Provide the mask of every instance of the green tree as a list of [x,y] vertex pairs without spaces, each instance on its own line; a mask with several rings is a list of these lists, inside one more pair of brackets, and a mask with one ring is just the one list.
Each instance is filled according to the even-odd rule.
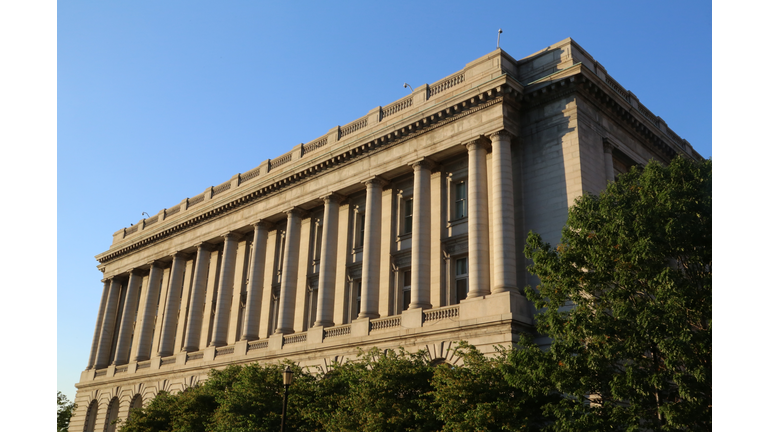
[[360,351],[357,360],[335,365],[334,369],[317,381],[314,403],[310,403],[302,415],[313,419],[321,426],[320,430],[333,431],[438,431],[442,426],[431,409],[433,396],[431,382],[434,370],[427,360],[423,352],[409,353],[402,349],[398,351],[373,349],[367,352]]
[[551,362],[545,361],[546,354],[537,347],[527,335],[522,335],[518,345],[510,348],[498,347],[494,355],[486,355],[465,342],[460,343],[455,353],[463,359],[463,366],[457,367],[442,365],[435,370],[433,383],[434,389],[434,403],[432,408],[444,424],[443,431],[536,431],[553,420],[542,411],[546,404],[557,401],[561,396],[552,387],[548,379],[552,371]]
[[556,418],[550,429],[561,431],[604,430],[702,430],[711,428],[712,380],[711,360],[712,346],[711,161],[695,162],[677,157],[666,167],[654,162],[621,176],[598,196],[587,194],[578,199],[570,211],[560,244],[555,249],[531,232],[524,252],[533,262],[529,270],[541,280],[537,290],[526,288],[526,294],[542,312],[536,317],[538,330],[552,339],[548,355],[556,370],[551,376],[554,387],[566,396],[544,408]]
[[293,372],[293,383],[290,387],[288,403],[288,424],[291,431],[319,430],[316,426],[300,414],[305,402],[312,399],[313,385],[316,378],[296,364],[286,362],[281,365],[277,364],[263,365],[256,363],[243,366],[230,366],[221,373],[214,374],[205,384],[215,396],[218,406],[208,430],[217,432],[274,431],[280,428],[284,390],[282,373],[286,365],[290,366]]
[[57,391],[57,432],[67,432],[72,414],[77,407],[77,405],[69,401],[65,395],[59,391]]

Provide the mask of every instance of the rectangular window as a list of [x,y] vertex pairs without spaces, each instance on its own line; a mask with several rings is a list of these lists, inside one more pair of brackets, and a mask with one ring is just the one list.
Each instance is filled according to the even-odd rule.
[[355,247],[363,247],[364,243],[365,218],[365,214],[359,214],[358,217],[357,242],[357,246]]
[[413,198],[409,198],[404,201],[404,225],[403,234],[408,234],[412,232],[413,220]]
[[468,277],[467,258],[460,258],[455,261],[456,266],[455,269],[455,279],[456,287],[457,301],[460,301],[466,299],[468,291]]
[[467,217],[467,197],[466,182],[462,181],[455,184],[455,210],[454,215],[455,219],[459,219]]
[[361,311],[361,302],[362,286],[362,282],[360,281],[356,281],[355,283],[356,305],[356,310],[355,310],[353,315],[353,319],[357,317]]
[[403,273],[403,286],[402,307],[403,312],[408,309],[411,302],[411,270],[405,270]]

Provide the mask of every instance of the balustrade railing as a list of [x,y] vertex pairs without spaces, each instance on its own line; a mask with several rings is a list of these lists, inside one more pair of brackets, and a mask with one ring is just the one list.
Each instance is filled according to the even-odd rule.
[[284,345],[292,344],[297,343],[306,342],[307,338],[307,334],[305,333],[298,333],[290,335],[284,337]]
[[371,320],[370,325],[370,330],[372,331],[381,330],[400,327],[401,323],[401,316],[395,316],[393,317],[389,317]]
[[198,352],[189,353],[187,356],[187,360],[189,361],[193,361],[201,359],[204,357],[204,352],[202,351],[196,351]]
[[234,346],[224,346],[226,347],[222,347],[216,348],[216,357],[233,354],[234,352]]
[[424,311],[424,322],[433,321],[449,318],[454,318],[459,317],[459,306],[455,305]]
[[324,329],[324,338],[330,338],[347,335],[351,334],[351,325],[340,325],[342,326],[337,326],[326,329]]
[[248,351],[253,350],[264,349],[268,348],[268,342],[269,341],[266,340],[262,341],[253,341],[248,343]]

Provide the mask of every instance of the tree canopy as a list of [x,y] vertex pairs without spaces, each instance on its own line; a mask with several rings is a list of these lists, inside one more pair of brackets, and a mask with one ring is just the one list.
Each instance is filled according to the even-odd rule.
[[70,419],[76,407],[74,403],[69,401],[65,395],[59,391],[57,391],[57,432],[67,432],[69,427]]
[[529,234],[525,254],[534,261],[528,270],[541,280],[537,290],[528,288],[526,294],[542,312],[537,317],[537,331],[552,338],[548,354],[558,367],[552,379],[557,390],[567,396],[549,409],[557,415],[556,430],[698,430],[711,427],[712,381],[711,357],[712,351],[712,234],[711,161],[695,162],[678,156],[666,167],[652,161],[643,169],[636,167],[613,183],[598,196],[588,194],[580,197],[570,211],[560,244],[553,248],[536,234]]

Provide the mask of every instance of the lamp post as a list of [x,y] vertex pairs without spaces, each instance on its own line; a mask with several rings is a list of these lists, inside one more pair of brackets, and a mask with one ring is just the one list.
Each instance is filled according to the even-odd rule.
[[284,393],[282,415],[281,428],[281,432],[286,432],[286,426],[287,406],[288,396],[288,389],[292,382],[293,376],[293,372],[288,365],[283,372]]

